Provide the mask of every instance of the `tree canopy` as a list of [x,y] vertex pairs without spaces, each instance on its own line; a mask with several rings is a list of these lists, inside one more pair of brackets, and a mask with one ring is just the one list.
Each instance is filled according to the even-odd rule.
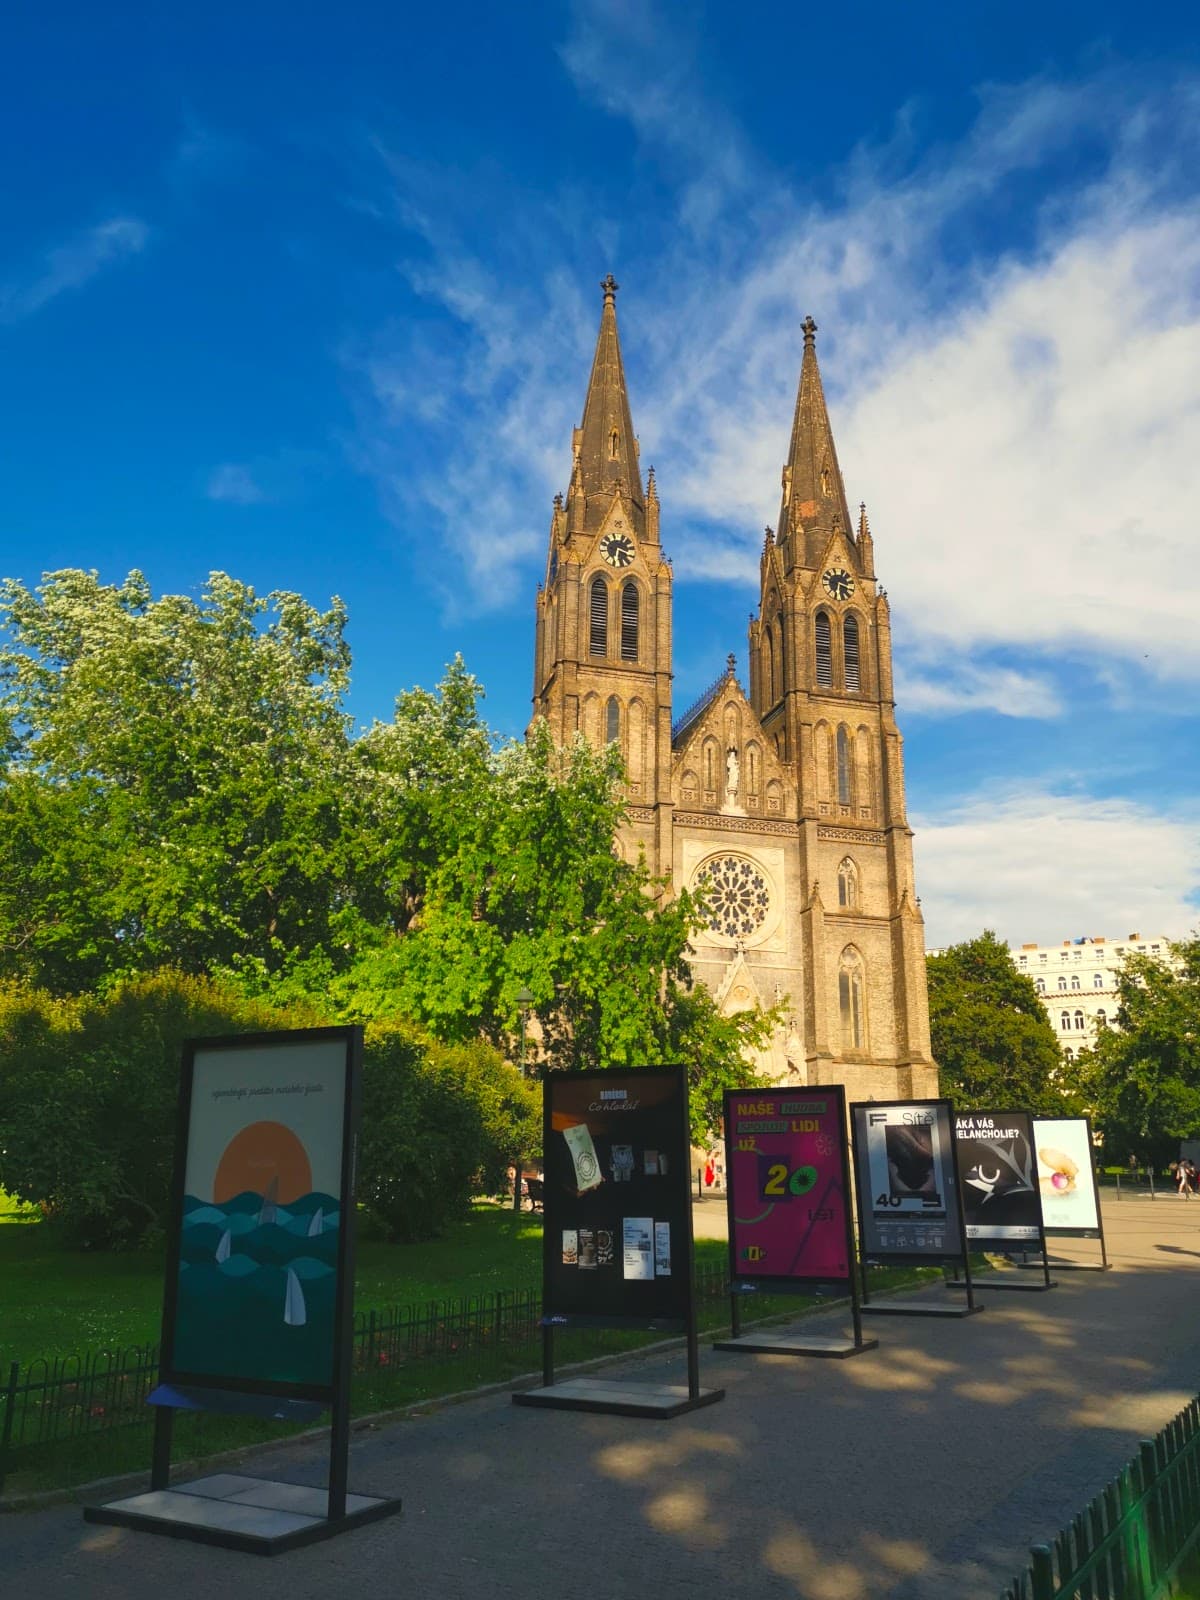
[[977,937],[930,956],[927,961],[932,1051],[939,1065],[942,1091],[964,1109],[1029,1109],[1037,1112],[1068,1114],[1074,1103],[1063,1079],[1063,1065],[1057,1039],[1031,979],[1017,970],[1006,946],[988,929]]
[[1200,935],[1193,934],[1188,940],[1171,944],[1163,957],[1128,952],[1118,979],[1118,1007],[1112,1028],[1101,1028],[1092,1048],[1080,1058],[1083,1085],[1103,1137],[1106,1157],[1123,1163],[1131,1153],[1141,1161],[1159,1165],[1178,1156],[1180,1140],[1200,1138]]

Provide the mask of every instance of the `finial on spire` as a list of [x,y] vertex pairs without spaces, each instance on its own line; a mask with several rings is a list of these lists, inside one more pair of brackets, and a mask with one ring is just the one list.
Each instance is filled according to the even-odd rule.
[[769,525],[764,528],[764,550],[771,548],[775,541],[775,534],[773,528]]
[[736,667],[736,658],[734,653],[730,652],[727,657],[727,675],[731,677],[735,675]]
[[600,285],[603,291],[605,304],[615,304],[615,294],[619,289],[619,285],[610,271]]
[[811,347],[815,345],[815,335],[818,330],[818,326],[811,315],[806,316],[802,325],[805,347]]
[[556,510],[560,512],[563,508],[564,501],[562,492],[560,491],[555,494],[553,503]]
[[655,467],[651,465],[648,470],[647,487],[647,495],[649,499],[653,499],[657,498]]

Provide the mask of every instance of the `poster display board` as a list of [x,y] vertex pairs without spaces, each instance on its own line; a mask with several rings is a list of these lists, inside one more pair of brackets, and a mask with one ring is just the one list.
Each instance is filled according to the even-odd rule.
[[1048,1236],[1101,1239],[1101,1229],[1090,1124],[1087,1118],[1051,1119],[1034,1117],[1033,1125],[1037,1162],[1037,1180],[1040,1191],[1045,1231]]
[[594,1325],[682,1326],[689,1315],[691,1300],[691,1227],[686,1079],[681,1067],[550,1073],[544,1084],[544,1285],[546,1314],[557,1320]]
[[971,1246],[989,1246],[1000,1251],[1018,1251],[1034,1247],[1044,1249],[1041,1197],[1037,1179],[1032,1115],[1024,1111],[958,1113],[956,1117],[956,1154],[967,1240]]
[[936,1262],[962,1259],[966,1253],[959,1203],[958,1177],[955,1169],[953,1112],[950,1100],[939,1099],[894,1103],[864,1102],[851,1105],[859,1223],[864,1259]]
[[331,1402],[353,1289],[347,1271],[349,1222],[352,1218],[351,1163],[359,1029],[330,1028],[189,1042],[185,1048],[181,1086],[177,1165],[164,1310],[161,1381]]
[[779,1291],[819,1283],[851,1283],[853,1267],[844,1089],[831,1087],[725,1091],[724,1102],[731,1284],[751,1283]]

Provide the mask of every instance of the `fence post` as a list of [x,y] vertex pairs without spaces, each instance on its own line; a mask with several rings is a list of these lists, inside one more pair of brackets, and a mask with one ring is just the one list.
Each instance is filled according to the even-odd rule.
[[3,1491],[7,1470],[7,1464],[14,1424],[14,1418],[19,1369],[19,1362],[13,1361],[10,1366],[8,1382],[6,1390],[3,1422],[0,1431],[0,1491]]
[[1156,1200],[1156,1195],[1154,1185],[1154,1174],[1153,1165],[1149,1169],[1149,1180],[1150,1196],[1152,1200]]
[[1168,1548],[1157,1486],[1159,1467],[1154,1440],[1142,1439],[1139,1446],[1142,1503],[1144,1512],[1143,1542],[1147,1549],[1148,1581],[1152,1587],[1164,1566],[1168,1564],[1172,1553]]
[[1051,1548],[1046,1545],[1036,1545],[1031,1547],[1032,1600],[1053,1600],[1056,1592]]
[[1116,1175],[1116,1185],[1117,1193],[1116,1198],[1118,1202],[1121,1200],[1121,1183],[1120,1174],[1119,1171]]

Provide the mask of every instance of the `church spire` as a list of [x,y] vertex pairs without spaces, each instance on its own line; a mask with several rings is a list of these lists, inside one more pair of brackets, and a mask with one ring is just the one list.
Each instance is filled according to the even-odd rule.
[[602,283],[603,303],[600,325],[581,426],[576,432],[576,458],[586,500],[584,527],[590,530],[599,526],[619,486],[634,507],[635,531],[643,531],[644,504],[637,443],[633,428],[617,328],[615,297],[619,286],[610,272]]
[[823,545],[836,524],[850,537],[851,524],[815,351],[816,322],[808,315],[803,322],[804,348],[787,465],[783,473],[783,495],[777,542],[786,549],[788,565],[812,565],[819,559]]

